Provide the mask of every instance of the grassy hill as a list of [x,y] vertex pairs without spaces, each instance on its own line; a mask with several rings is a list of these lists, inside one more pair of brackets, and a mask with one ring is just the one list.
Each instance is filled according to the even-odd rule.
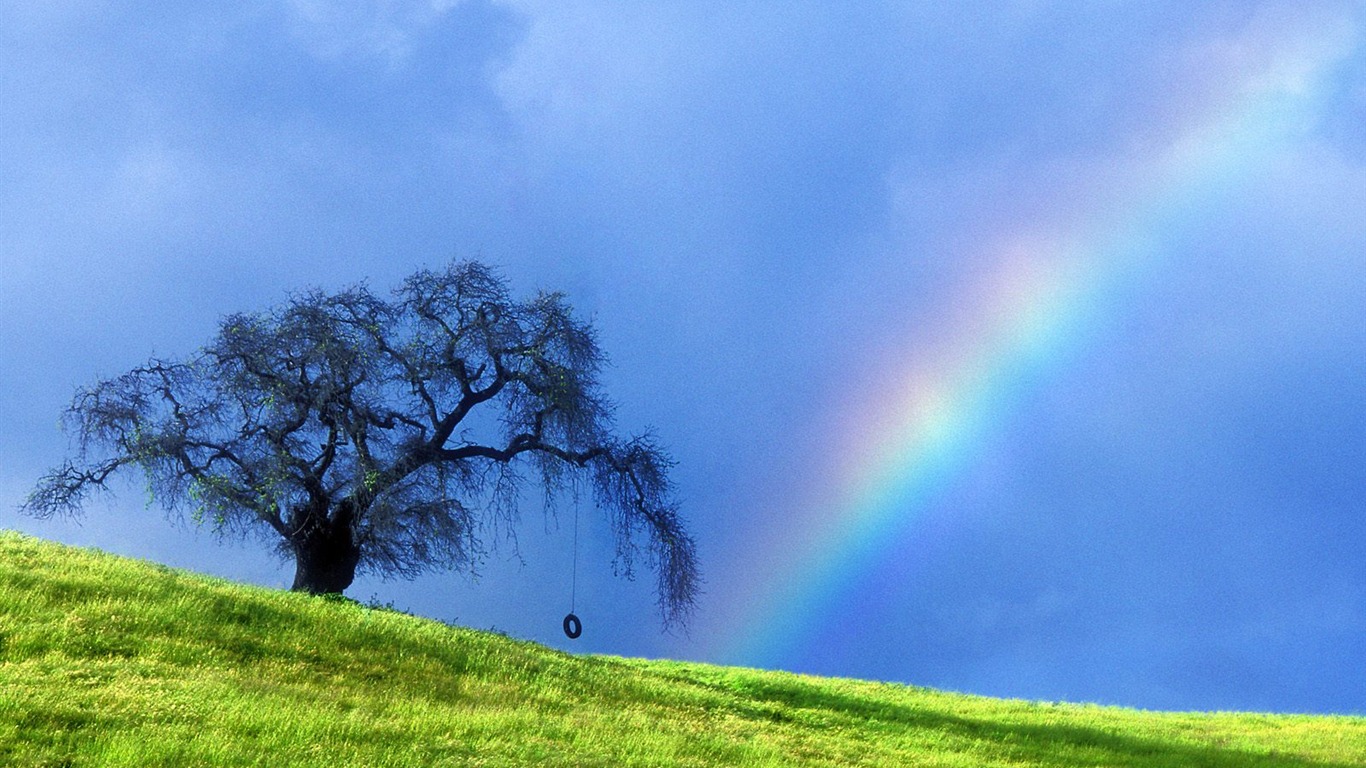
[[1366,719],[1223,714],[1174,714],[989,699],[901,686],[691,664],[568,655],[534,644],[353,604],[234,584],[128,559],[0,532],[0,766],[258,765],[263,766],[597,765],[1196,766],[1366,766]]

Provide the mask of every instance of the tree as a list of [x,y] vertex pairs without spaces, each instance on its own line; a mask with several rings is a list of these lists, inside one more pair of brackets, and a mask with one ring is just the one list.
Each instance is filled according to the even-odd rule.
[[77,391],[64,422],[78,439],[78,456],[41,478],[22,510],[35,516],[78,515],[86,497],[124,469],[141,469],[153,498],[173,514],[186,512],[221,535],[261,534],[297,565],[292,589],[318,594],[344,592],[359,571],[411,578],[431,570],[475,565],[486,552],[481,539],[491,525],[511,524],[528,473],[550,498],[586,483],[615,532],[619,562],[629,576],[643,536],[658,579],[658,601],[666,626],[686,617],[697,596],[699,580],[694,545],[680,518],[668,474],[673,462],[648,433],[622,440],[613,434],[613,404],[601,393],[598,376],[605,361],[590,325],[576,318],[560,293],[542,293],[525,302],[512,299],[505,281],[483,264],[468,262],[411,275],[387,302],[362,285],[334,294],[307,292],[266,313],[228,315],[209,344],[186,360],[158,360]]

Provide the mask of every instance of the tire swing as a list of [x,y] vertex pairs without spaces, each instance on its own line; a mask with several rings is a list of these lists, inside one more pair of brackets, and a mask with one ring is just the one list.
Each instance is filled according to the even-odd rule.
[[562,624],[563,631],[569,639],[574,640],[580,637],[582,633],[582,623],[575,613],[577,572],[578,538],[578,502],[575,498],[573,541],[573,549],[571,579],[571,610],[564,618]]
[[582,634],[582,628],[581,621],[572,611],[565,616],[563,623],[563,629],[566,635],[570,639],[576,639]]

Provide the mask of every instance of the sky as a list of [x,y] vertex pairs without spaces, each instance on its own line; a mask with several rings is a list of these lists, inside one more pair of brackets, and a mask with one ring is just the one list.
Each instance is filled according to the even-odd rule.
[[764,3],[435,0],[41,3],[0,0],[0,527],[268,586],[288,587],[293,571],[255,542],[222,542],[147,505],[137,479],[77,520],[31,520],[16,511],[37,478],[74,449],[57,421],[77,388],[147,361],[193,353],[228,312],[265,310],[303,288],[392,287],[413,271],[471,257],[497,266],[518,294],[559,289],[599,330],[621,432],[652,430],[678,461],[673,478],[702,562],[706,590],[686,631],[662,632],[650,574],[615,576],[608,524],[586,501],[578,511],[577,642],[561,634],[574,560],[569,509],[549,518],[531,498],[516,529],[479,568],[403,581],[361,578],[350,596],[578,652],[683,659],[899,682],[986,695],[1164,709],[1366,713],[1366,303],[1366,7],[1329,0],[1150,2]]

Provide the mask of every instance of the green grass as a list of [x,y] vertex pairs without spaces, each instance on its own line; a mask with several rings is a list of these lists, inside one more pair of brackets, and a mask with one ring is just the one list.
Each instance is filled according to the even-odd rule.
[[991,699],[892,685],[693,664],[568,655],[542,646],[358,605],[239,585],[155,565],[0,532],[0,766],[312,765],[329,766],[527,765],[1096,766],[1366,766],[1366,719],[1238,714],[1181,714]]

